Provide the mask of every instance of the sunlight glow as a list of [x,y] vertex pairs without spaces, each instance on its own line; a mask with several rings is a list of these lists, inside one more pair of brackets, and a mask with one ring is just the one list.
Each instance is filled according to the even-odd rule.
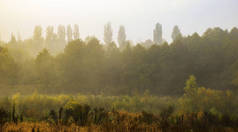
[[[237,24],[237,17],[232,16],[237,9],[234,4],[225,4],[227,3],[220,0],[209,0],[211,1],[203,0],[0,0],[0,16],[1,20],[0,27],[1,31],[0,33],[3,39],[9,39],[11,32],[15,33],[20,32],[23,38],[29,38],[35,25],[40,25],[44,28],[49,25],[56,26],[60,24],[66,25],[71,24],[79,24],[81,37],[85,37],[89,35],[94,35],[101,39],[102,39],[103,29],[104,24],[111,21],[115,33],[113,37],[116,37],[116,33],[120,25],[124,25],[128,33],[128,38],[137,41],[142,41],[152,37],[152,30],[157,22],[161,23],[163,25],[164,35],[167,40],[170,40],[171,35],[171,31],[174,25],[182,26],[182,31],[186,34],[196,31],[201,32],[212,25],[220,26],[226,28],[231,28],[231,25]],[[193,20],[204,20],[199,22],[199,25],[194,26]],[[220,18],[226,17],[229,13],[229,20]],[[234,3],[238,3],[234,1],[234,0],[228,0]],[[142,32],[138,32],[139,27]],[[215,2],[217,6],[213,6]],[[208,16],[214,16],[213,18]]]

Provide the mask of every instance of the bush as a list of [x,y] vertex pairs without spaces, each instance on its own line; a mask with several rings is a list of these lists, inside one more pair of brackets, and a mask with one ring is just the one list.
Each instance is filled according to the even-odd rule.
[[0,125],[2,125],[8,121],[9,121],[9,119],[10,113],[4,109],[2,108],[0,108]]
[[66,105],[64,109],[64,121],[67,125],[69,119],[72,118],[73,118],[74,121],[77,125],[84,126],[88,123],[89,119],[89,113],[91,109],[89,106],[90,105],[81,105],[75,102],[70,102],[67,104]]

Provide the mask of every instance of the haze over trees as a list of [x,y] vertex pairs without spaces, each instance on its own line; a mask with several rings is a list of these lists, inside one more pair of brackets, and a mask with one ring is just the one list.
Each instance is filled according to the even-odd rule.
[[58,27],[57,34],[60,41],[65,41],[66,39],[65,40],[66,36],[66,31],[64,26],[63,25],[59,25]]
[[57,33],[58,41],[56,42],[58,42],[56,46],[55,47],[59,49],[55,51],[57,52],[55,53],[59,53],[61,50],[62,52],[67,43],[66,40],[66,31],[65,26],[61,25],[59,25],[58,28]]
[[71,25],[68,25],[67,28],[67,38],[68,42],[72,41],[73,39],[73,31]]
[[238,132],[238,21],[238,0],[214,0],[87,0],[0,0],[0,112],[0,132]]
[[173,31],[171,36],[173,40],[174,41],[178,39],[181,39],[182,37],[182,35],[178,26],[176,26],[178,25],[174,26]]
[[[34,30],[32,39],[26,40],[17,40],[13,34],[11,41],[6,44],[2,44],[7,55],[13,59],[11,65],[15,65],[17,72],[13,72],[12,75],[18,85],[26,85],[33,88],[36,83],[39,91],[46,87],[51,87],[46,89],[53,92],[73,91],[91,93],[105,92],[108,94],[132,94],[136,91],[142,93],[147,90],[154,94],[169,95],[179,95],[183,93],[183,84],[187,77],[192,74],[198,78],[199,83],[206,87],[222,90],[225,89],[235,89],[237,82],[236,58],[237,28],[233,28],[231,31],[223,30],[219,28],[208,29],[201,37],[196,33],[190,36],[183,37],[176,26],[172,36],[180,36],[181,38],[169,44],[165,43],[144,48],[142,43],[135,46],[127,45],[125,30],[123,26],[119,29],[118,40],[119,46],[124,43],[125,47],[121,52],[115,44],[110,44],[110,48],[104,49],[102,43],[94,37],[90,37],[86,40],[76,40],[68,44],[64,50],[66,43],[65,36],[66,34],[64,26],[60,25],[56,34],[53,27],[49,26],[46,30],[46,37],[44,38],[42,34],[43,30],[40,26],[36,26]],[[39,59],[43,56],[48,56],[50,64],[45,59]],[[41,62],[47,68],[40,68]],[[51,75],[45,75],[42,73],[53,74]],[[111,28],[104,28],[109,30],[111,32]],[[67,86],[69,90],[63,89]],[[153,42],[148,40],[148,44]],[[111,36],[109,40],[112,42]],[[34,61],[36,55],[36,63]],[[51,79],[47,80],[48,76]],[[7,80],[5,85],[8,85]]]
[[80,39],[79,38],[79,26],[80,25],[76,24],[74,26],[74,33],[73,31],[74,40]]
[[126,34],[125,27],[124,26],[120,26],[118,33],[118,42],[119,46],[121,49],[125,47],[126,43]]
[[[105,44],[101,43],[96,37],[89,37],[85,40],[75,39],[79,37],[79,31],[78,26],[75,27],[73,36],[71,26],[68,26],[66,32],[64,26],[59,25],[57,31],[50,25],[46,30],[46,37],[44,38],[42,34],[43,30],[39,25],[35,27],[32,38],[25,40],[16,40],[14,36],[8,43],[1,42],[2,47],[1,53],[4,58],[2,62],[2,71],[9,72],[9,77],[3,77],[7,74],[0,74],[5,80],[1,89],[8,93],[16,90],[30,92],[36,90],[43,93],[95,93],[103,93],[111,95],[132,95],[136,93],[143,93],[147,90],[156,95],[182,95],[184,91],[183,86],[186,79],[191,75],[195,75],[200,85],[217,90],[233,90],[238,86],[237,61],[238,54],[236,45],[238,32],[237,28],[234,28],[230,31],[224,30],[220,28],[209,28],[201,37],[196,33],[190,36],[183,36],[176,25],[172,34],[175,40],[169,44],[165,42],[159,45],[155,44],[149,40],[147,41],[152,45],[147,46],[143,43],[139,43],[135,46],[126,40],[125,28],[122,25],[119,30],[118,37],[119,48],[112,40],[112,29],[110,23],[105,26],[104,35]],[[66,36],[71,41],[66,45]],[[8,91],[6,87],[17,87]],[[160,25],[156,24],[156,33]]]
[[162,25],[159,23],[157,23],[155,28],[153,32],[153,37],[155,45],[156,44],[162,44],[163,39],[162,38]]
[[111,23],[107,23],[104,27],[104,41],[106,45],[110,44],[113,40],[112,39],[113,33],[111,25]]
[[[120,128],[127,128],[132,126],[126,124],[134,123],[138,124],[133,129],[139,129],[143,126],[146,129],[153,128],[167,130],[196,130],[201,131],[230,129],[228,131],[235,131],[238,123],[237,113],[238,111],[237,97],[238,77],[238,30],[235,26],[231,31],[221,29],[219,27],[207,29],[202,36],[196,33],[184,37],[176,25],[172,34],[173,40],[170,44],[165,41],[161,43],[156,43],[149,39],[144,42],[138,43],[134,45],[127,40],[124,26],[119,27],[118,40],[119,47],[112,39],[112,29],[110,24],[106,24],[104,32],[104,43],[95,37],[89,35],[85,40],[79,39],[79,29],[77,24],[72,31],[71,25],[66,28],[62,25],[59,25],[56,32],[53,26],[49,26],[45,29],[46,33],[44,38],[43,34],[44,30],[39,26],[35,27],[32,38],[24,40],[17,39],[13,33],[10,42],[4,42],[0,41],[0,97],[0,130],[1,128],[1,123],[15,122],[2,128],[11,130],[11,125],[16,129],[18,122],[29,121],[41,121],[49,123],[51,128],[57,129],[59,125],[64,125],[68,127],[73,123],[79,126],[90,127],[93,125],[98,128],[107,129],[106,124],[114,130],[118,129],[118,122],[122,122]],[[160,25],[157,24],[154,30],[156,41],[162,39],[160,29]],[[7,95],[10,97],[1,98]]]

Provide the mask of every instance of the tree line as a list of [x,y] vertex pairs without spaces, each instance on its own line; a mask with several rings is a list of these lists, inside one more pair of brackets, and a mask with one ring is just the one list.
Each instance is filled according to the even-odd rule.
[[[54,38],[60,39],[54,35],[46,38],[39,37],[41,32],[41,28],[37,27],[34,32],[33,38],[21,41],[12,37],[11,41],[6,44],[1,41],[0,56],[0,74],[1,88],[3,92],[8,93],[8,91],[22,91],[27,92],[36,90],[43,93],[91,93],[96,94],[101,93],[113,95],[124,94],[128,95],[139,94],[149,90],[151,94],[160,95],[182,95],[184,92],[183,86],[186,79],[191,75],[196,76],[198,83],[206,87],[218,90],[235,90],[238,84],[238,29],[234,28],[230,31],[219,28],[210,28],[201,36],[196,33],[183,37],[177,26],[173,34],[174,40],[170,45],[166,41],[159,45],[155,43],[148,47],[146,46],[145,42],[139,43],[135,46],[126,40],[125,30],[123,26],[119,32],[121,32],[120,41],[124,44],[123,48],[118,47],[112,39],[107,37],[104,38],[106,45],[102,44],[96,37],[88,37],[84,40],[79,39],[79,34],[77,30],[75,34],[76,38],[68,43],[62,41],[61,42],[53,41]],[[47,48],[37,47],[41,40],[50,44],[54,43],[57,45],[63,42],[65,45],[61,47],[63,51],[56,53]],[[110,24],[105,26],[105,36],[111,36],[110,28]],[[52,28],[48,27],[46,32],[52,35]],[[64,36],[59,32],[57,36]],[[34,52],[36,57],[31,57]]]

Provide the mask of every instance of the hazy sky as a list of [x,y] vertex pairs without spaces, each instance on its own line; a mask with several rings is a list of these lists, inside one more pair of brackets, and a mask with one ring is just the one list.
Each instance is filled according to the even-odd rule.
[[214,27],[218,26],[226,29],[230,29],[235,26],[238,27],[238,0],[0,0],[0,30],[1,38],[5,40],[10,38],[9,37],[12,32],[16,34],[20,33],[22,38],[26,38],[31,37],[35,25],[41,25],[45,30],[45,26],[52,25],[56,26],[60,24],[68,25],[69,24],[79,24],[80,32],[80,37],[84,39],[87,35],[94,35],[101,40],[103,39],[103,28],[106,23],[110,21],[112,23],[114,34],[114,40],[116,40],[118,29],[120,25],[124,25],[127,33],[127,38],[136,42],[143,41],[147,39],[152,39],[153,30],[157,22],[161,23],[163,27],[163,38],[169,41],[171,40],[171,33],[174,25],[178,25],[184,35],[191,34],[195,32],[202,33],[209,27]]

